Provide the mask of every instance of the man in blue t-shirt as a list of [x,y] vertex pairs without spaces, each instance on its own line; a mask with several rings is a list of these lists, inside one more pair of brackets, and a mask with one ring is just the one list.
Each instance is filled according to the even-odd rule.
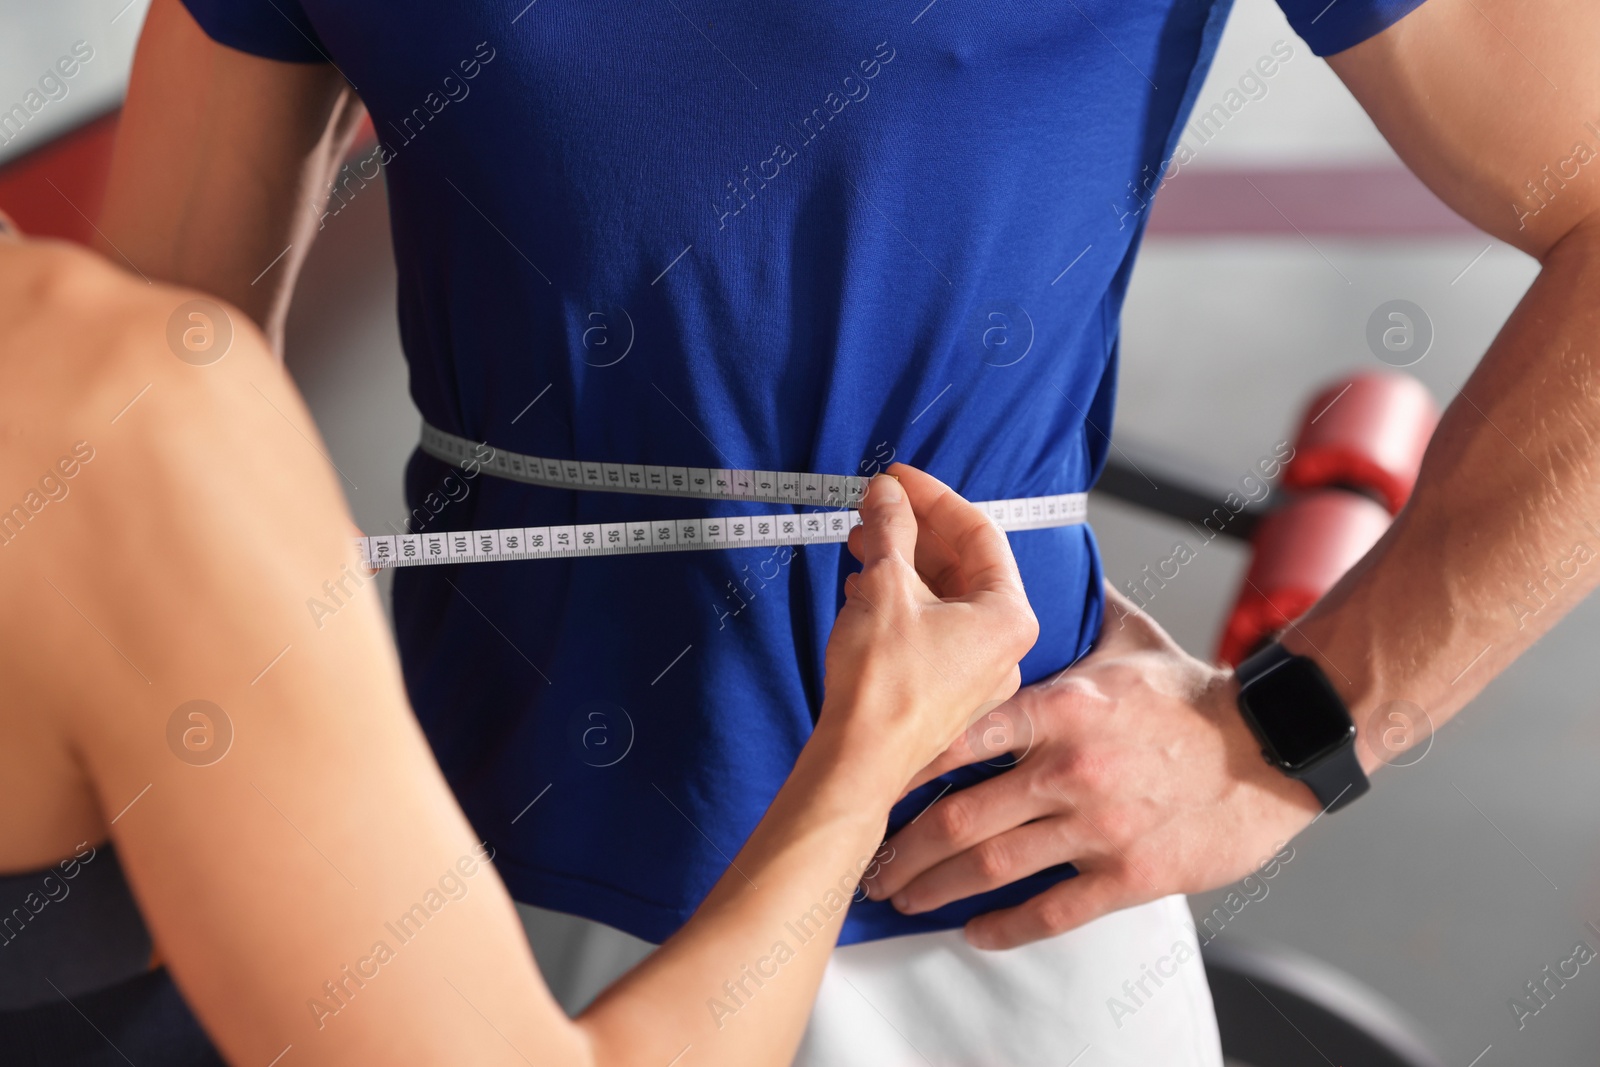
[[[600,476],[632,467],[870,474],[893,458],[928,469],[974,500],[1085,491],[1104,464],[1114,399],[1119,313],[1153,193],[1183,157],[1178,141],[1229,10],[1229,0],[843,4],[468,2],[449,11],[410,0],[154,0],[136,64],[102,226],[108,255],[227,297],[278,341],[298,265],[328,216],[380,176],[388,188],[410,392],[428,425],[496,451],[552,458]],[[898,808],[867,899],[852,907],[801,1058],[827,1065],[904,1058],[904,1042],[951,1062],[1060,1063],[1091,1043],[1109,1062],[1217,1064],[1216,1035],[1181,896],[1247,874],[1330,804],[1256,755],[1265,742],[1237,708],[1238,680],[1189,657],[1104,591],[1090,528],[1068,524],[1011,538],[1042,630],[1009,720],[1031,722],[1031,753],[1012,770],[978,741],[957,747]],[[581,918],[584,936],[663,940],[690,914],[774,794],[820,707],[823,649],[850,559],[836,544],[414,568],[397,573],[395,617],[410,695],[443,769],[519,901]],[[1600,19],[1582,0],[1560,0],[1532,16],[1512,0],[1278,0],[1303,42],[1331,63],[1403,156],[1449,204],[1496,236],[1545,261],[1545,272],[1446,418],[1412,506],[1361,567],[1282,641],[1328,677],[1355,723],[1400,694],[1445,719],[1594,583],[1574,578],[1529,627],[1462,622],[1579,537],[1598,405],[1583,347],[1593,342],[1596,191],[1570,145],[1600,113],[1600,88],[1584,50]],[[408,533],[750,515],[756,504],[536,487],[487,474],[456,500],[450,463],[418,450],[407,467]],[[378,142],[343,163],[364,105]],[[733,1015],[753,989],[744,978],[707,1009]]]

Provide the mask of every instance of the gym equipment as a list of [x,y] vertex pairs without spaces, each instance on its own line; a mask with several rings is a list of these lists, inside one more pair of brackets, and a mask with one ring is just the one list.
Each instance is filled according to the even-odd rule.
[[[1409,498],[1420,471],[1421,460],[1440,415],[1429,391],[1415,378],[1396,372],[1364,372],[1344,377],[1319,390],[1303,411],[1291,458],[1282,473],[1281,487],[1292,492],[1288,503],[1270,511],[1249,505],[1217,532],[1252,542],[1253,560],[1222,632],[1217,659],[1235,665],[1311,607],[1378,539]],[[1173,458],[1136,465],[1118,450],[1109,461],[1095,491],[1199,526],[1216,513],[1225,491],[1200,487],[1194,477],[1165,478],[1159,471],[1183,462]]]
[[1284,489],[1344,488],[1373,497],[1393,515],[1401,510],[1415,485],[1423,455],[1440,415],[1430,392],[1415,378],[1395,372],[1363,372],[1333,383],[1315,395],[1305,410],[1294,444],[1295,451],[1281,478]]
[[1424,453],[1440,414],[1427,388],[1409,375],[1390,372],[1362,372],[1332,383],[1314,396],[1303,413],[1292,457],[1282,473],[1282,487],[1301,494],[1260,522],[1253,535],[1254,556],[1219,642],[1218,659],[1235,666],[1310,607],[1382,536],[1393,516],[1403,508],[1417,480]]
[[1217,657],[1235,667],[1273,634],[1307,611],[1384,533],[1391,521],[1388,511],[1368,498],[1340,490],[1322,490],[1299,497],[1263,518],[1254,537],[1255,553],[1225,627]]
[[1225,1058],[1241,1067],[1301,1067],[1324,1062],[1372,1067],[1444,1067],[1444,1062],[1420,1028],[1392,1004],[1348,975],[1314,958],[1286,948],[1224,939],[1201,948],[1215,1007]]

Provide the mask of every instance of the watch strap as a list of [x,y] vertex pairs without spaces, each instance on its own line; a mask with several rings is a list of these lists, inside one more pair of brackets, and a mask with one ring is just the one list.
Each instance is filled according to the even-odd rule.
[[1366,793],[1370,788],[1370,782],[1359,761],[1355,744],[1351,743],[1339,747],[1313,766],[1295,776],[1310,788],[1327,813],[1336,812]]
[[1242,687],[1274,670],[1292,658],[1293,654],[1277,641],[1271,641],[1239,663],[1234,672]]

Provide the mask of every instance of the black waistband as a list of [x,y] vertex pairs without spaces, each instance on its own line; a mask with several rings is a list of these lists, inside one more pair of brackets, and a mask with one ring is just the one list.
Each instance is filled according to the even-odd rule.
[[45,869],[0,877],[0,1011],[61,1002],[63,996],[73,998],[126,981],[150,969],[152,942],[111,845],[91,846],[85,843],[69,858]]
[[163,967],[92,993],[21,1010],[0,1012],[0,1058],[9,1067],[125,1067],[129,1063],[167,1067],[226,1067]]

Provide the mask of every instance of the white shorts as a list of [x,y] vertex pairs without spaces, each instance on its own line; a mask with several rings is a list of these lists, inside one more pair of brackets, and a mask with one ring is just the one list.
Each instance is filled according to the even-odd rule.
[[[1219,1067],[1223,1064],[1213,1007],[1184,897],[1174,896],[1107,916],[1065,935],[1004,952],[983,952],[969,947],[958,930],[913,935],[847,946],[834,951],[795,1064],[808,1067]],[[558,1001],[573,1015],[655,946],[605,925],[518,904],[537,959]]]

